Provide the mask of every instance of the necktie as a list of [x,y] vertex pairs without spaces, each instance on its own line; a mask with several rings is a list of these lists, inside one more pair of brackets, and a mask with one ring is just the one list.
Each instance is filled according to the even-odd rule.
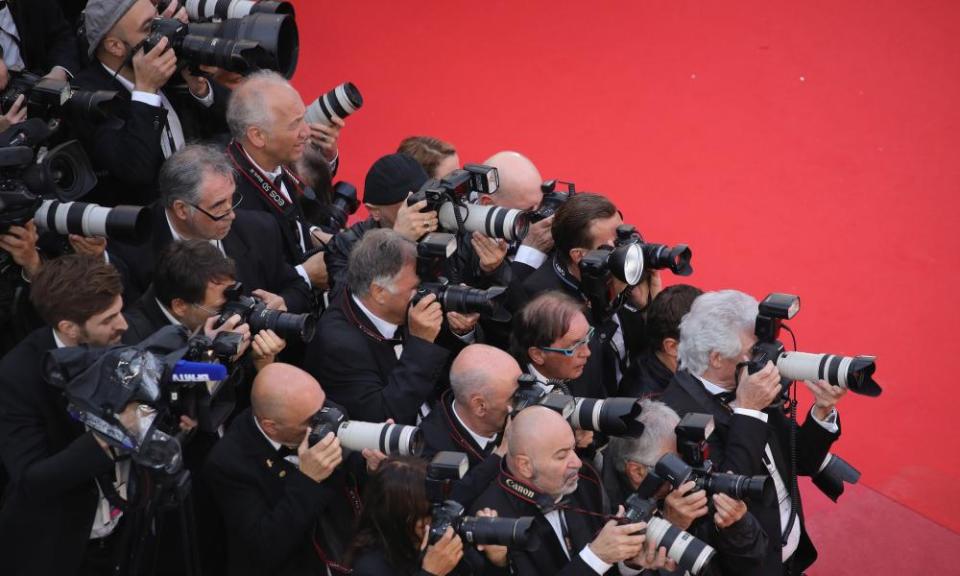
[[297,456],[298,454],[297,450],[293,448],[284,445],[280,445],[282,446],[277,450],[277,455],[279,459],[284,459],[288,456]]
[[735,400],[736,396],[735,392],[730,391],[726,392],[722,392],[715,395],[715,397],[721,401],[724,405],[728,405]]

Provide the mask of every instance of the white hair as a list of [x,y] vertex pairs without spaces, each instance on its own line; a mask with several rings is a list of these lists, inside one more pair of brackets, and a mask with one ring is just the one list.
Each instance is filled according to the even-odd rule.
[[248,128],[255,126],[268,131],[273,121],[273,115],[264,97],[263,89],[269,86],[285,86],[293,89],[288,80],[276,72],[269,70],[261,70],[251,74],[245,78],[241,86],[234,90],[229,99],[226,114],[226,122],[233,138],[238,139],[245,138]]
[[754,298],[742,292],[734,290],[723,290],[703,294],[695,299],[690,310],[682,319],[680,325],[680,339],[678,349],[678,359],[681,367],[696,376],[701,376],[708,369],[711,352],[718,352],[723,358],[735,358],[739,356],[742,346],[740,336],[745,331],[753,331],[758,311],[758,303]]
[[609,451],[617,471],[624,473],[628,461],[636,462],[652,469],[663,454],[663,446],[669,440],[674,438],[675,428],[680,420],[678,414],[663,402],[647,399],[640,401],[642,412],[636,419],[644,425],[643,431],[639,438],[616,437],[610,439]]

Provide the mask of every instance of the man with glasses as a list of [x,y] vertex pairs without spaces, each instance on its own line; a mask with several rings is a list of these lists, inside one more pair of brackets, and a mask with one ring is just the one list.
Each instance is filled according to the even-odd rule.
[[150,242],[137,246],[110,242],[108,249],[112,261],[119,260],[126,277],[128,293],[144,294],[153,279],[159,254],[170,242],[186,240],[204,240],[235,262],[237,279],[256,296],[264,300],[269,308],[301,313],[313,308],[308,286],[293,267],[284,261],[280,233],[276,223],[269,215],[251,211],[234,210],[241,200],[236,191],[232,166],[223,152],[211,146],[189,145],[176,152],[161,168],[158,184],[161,191],[161,202],[152,207],[153,233]]

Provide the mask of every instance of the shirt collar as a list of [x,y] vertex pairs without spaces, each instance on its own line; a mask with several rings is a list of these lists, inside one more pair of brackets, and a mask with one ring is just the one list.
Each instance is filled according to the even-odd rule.
[[548,393],[553,391],[553,386],[546,383],[553,381],[553,379],[548,378],[540,373],[531,362],[528,366],[528,370],[530,374],[536,378],[538,387]]
[[705,378],[701,376],[696,376],[702,383],[707,392],[713,395],[724,393],[731,392],[711,382]]
[[474,432],[460,417],[456,409],[456,402],[453,402],[452,409],[454,416],[460,424],[470,435],[481,448],[485,449],[487,445],[495,440],[495,436],[489,437],[482,436]]
[[182,323],[163,305],[159,299],[155,298],[155,300],[161,311],[164,315],[173,325],[182,326]]
[[260,425],[258,419],[252,413],[251,416],[253,419],[256,427],[267,441],[268,441],[274,450],[279,450],[283,445],[269,437]]
[[240,147],[248,159],[253,165],[254,167],[262,173],[268,176],[270,179],[272,181],[282,174],[282,166],[278,166],[274,171],[268,171],[261,167],[246,151],[241,145]]
[[67,347],[61,339],[56,329],[52,330],[55,343],[58,349],[59,348],[63,348]]
[[371,312],[356,296],[351,294],[352,300],[369,319],[373,323],[375,328],[387,339],[393,339],[399,326],[382,319]]
[[106,71],[113,77],[128,91],[132,93],[135,89],[135,85],[129,80],[121,75],[117,73],[117,71],[113,70],[105,64],[101,62],[101,64]]

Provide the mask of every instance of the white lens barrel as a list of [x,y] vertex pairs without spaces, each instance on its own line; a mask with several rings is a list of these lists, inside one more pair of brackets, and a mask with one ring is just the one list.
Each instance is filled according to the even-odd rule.
[[476,204],[468,204],[456,205],[451,202],[444,202],[439,211],[439,222],[444,229],[450,231],[456,231],[458,227],[457,218],[457,212],[463,220],[465,229],[470,232],[479,232],[491,238],[500,238],[510,241],[522,238],[527,229],[526,213],[522,210],[510,209],[492,205],[484,206]]
[[661,518],[653,517],[647,522],[646,536],[658,547],[663,546],[667,548],[667,556],[695,576],[706,566],[715,554],[715,549],[688,533],[674,526],[669,522]]
[[855,358],[851,357],[828,354],[819,354],[799,352],[784,352],[776,361],[777,367],[782,376],[790,380],[825,380],[834,385],[846,388],[850,367]]
[[383,423],[373,423],[357,421],[346,421],[340,425],[337,434],[343,447],[351,450],[358,451],[365,449],[378,450],[387,454],[416,455],[420,447],[420,432],[418,427]]

